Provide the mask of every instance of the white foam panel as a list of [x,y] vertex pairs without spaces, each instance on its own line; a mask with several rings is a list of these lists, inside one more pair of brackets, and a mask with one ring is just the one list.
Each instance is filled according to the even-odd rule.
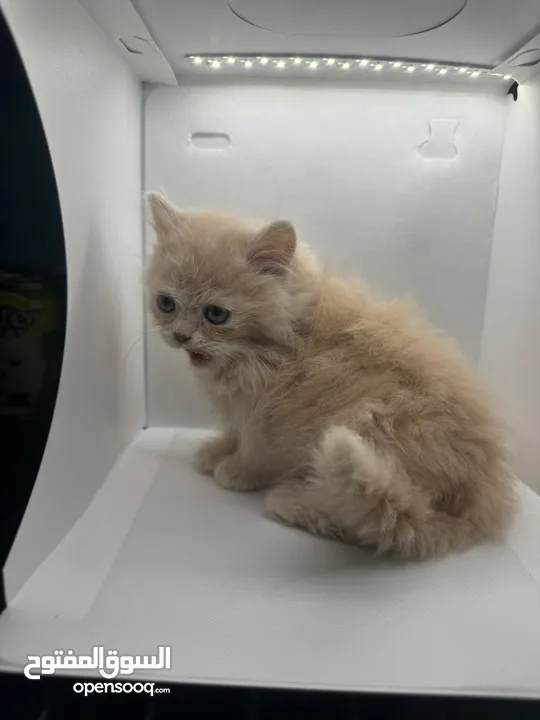
[[138,82],[79,3],[68,0],[24,0],[3,0],[2,4],[24,62],[38,106],[54,168],[61,209],[67,260],[68,314],[61,380],[51,429],[35,487],[5,569],[6,592],[9,598],[50,552],[83,511],[119,455],[144,423],[142,328],[140,271],[141,257],[140,190],[141,89]]
[[[268,218],[287,217],[296,224],[300,238],[309,241],[338,272],[363,275],[386,295],[412,294],[433,322],[457,339],[468,356],[476,363],[482,329],[507,98],[493,95],[441,89],[418,89],[282,84],[223,85],[214,84],[172,89],[156,89],[146,104],[146,188],[164,191],[179,206],[205,206]],[[212,423],[206,406],[193,389],[184,355],[167,348],[155,333],[148,342],[149,411],[151,424],[167,426],[205,426]],[[197,132],[210,134],[209,141],[190,141]],[[427,142],[436,130],[432,149]]]
[[316,538],[263,517],[263,493],[236,494],[222,489],[190,468],[196,434],[155,428],[144,432],[121,458],[81,518],[0,616],[0,667],[22,667],[28,654],[50,654],[53,648],[71,648],[77,655],[90,653],[94,644],[118,649],[119,654],[155,654],[159,644],[172,646],[172,670],[145,676],[169,684],[176,681],[350,689],[476,693],[540,696],[540,549],[537,530],[540,519],[540,498],[523,488],[523,513],[505,543],[490,543],[465,553],[423,563],[407,563],[374,557],[372,553]]

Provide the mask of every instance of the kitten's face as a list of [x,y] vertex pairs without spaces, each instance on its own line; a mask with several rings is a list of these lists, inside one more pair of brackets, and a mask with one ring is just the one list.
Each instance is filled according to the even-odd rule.
[[236,362],[265,354],[290,342],[295,311],[295,301],[290,282],[290,265],[293,259],[296,241],[293,228],[287,222],[277,222],[261,230],[241,221],[207,213],[183,213],[159,196],[150,195],[149,199],[157,234],[157,243],[148,268],[147,283],[151,312],[164,340],[171,346],[187,351],[194,367],[229,367]]

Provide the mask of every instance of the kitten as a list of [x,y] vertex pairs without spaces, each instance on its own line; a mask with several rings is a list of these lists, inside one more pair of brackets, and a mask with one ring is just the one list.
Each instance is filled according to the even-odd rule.
[[188,353],[197,378],[221,415],[224,431],[197,451],[196,466],[226,489],[246,491],[272,487],[267,499],[267,512],[287,523],[324,536],[416,559],[466,548],[481,539],[497,537],[508,527],[515,505],[515,488],[506,461],[501,428],[478,381],[451,342],[438,336],[401,301],[376,301],[366,287],[330,276],[298,240],[290,223],[281,220],[265,226],[205,212],[182,212],[160,196],[148,195],[158,241],[146,274],[154,318],[165,342]]

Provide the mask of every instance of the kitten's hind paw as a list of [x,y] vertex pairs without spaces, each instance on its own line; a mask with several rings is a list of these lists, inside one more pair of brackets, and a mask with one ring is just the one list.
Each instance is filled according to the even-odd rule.
[[295,525],[298,511],[303,505],[302,499],[303,491],[296,486],[283,484],[276,487],[270,491],[266,499],[265,508],[267,514],[284,522],[291,525]]
[[277,486],[268,495],[265,508],[267,513],[287,525],[300,528],[314,534],[325,538],[345,540],[345,532],[336,525],[325,511],[317,506],[313,495],[302,483],[292,483]]

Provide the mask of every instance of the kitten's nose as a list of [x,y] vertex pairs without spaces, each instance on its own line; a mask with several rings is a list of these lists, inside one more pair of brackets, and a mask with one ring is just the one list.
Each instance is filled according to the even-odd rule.
[[191,338],[180,333],[174,332],[174,337],[176,341],[182,344],[184,344],[190,340]]

